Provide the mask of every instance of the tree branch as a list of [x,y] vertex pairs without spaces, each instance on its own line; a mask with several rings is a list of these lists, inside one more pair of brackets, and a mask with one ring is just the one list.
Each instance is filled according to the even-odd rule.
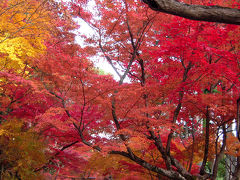
[[144,3],[148,4],[148,5],[152,10],[161,12],[178,16],[193,20],[205,21],[210,22],[217,22],[221,23],[230,24],[240,25],[240,10],[238,9],[231,8],[218,6],[210,6],[196,5],[192,5],[181,2],[177,0],[143,0]]
[[54,155],[50,158],[46,164],[41,167],[34,170],[34,172],[36,172],[40,171],[48,166],[49,163],[52,162],[53,159],[55,158],[62,152],[66,149],[78,143],[80,141],[76,140],[78,141],[75,141],[62,147],[59,151],[54,154],[56,155]]
[[[173,120],[172,123],[175,124],[177,120],[179,114],[182,106],[182,102],[184,94],[185,93],[181,90],[179,93],[179,98],[178,102],[179,101],[177,106],[174,112]],[[185,82],[187,79],[189,70],[192,68],[192,64],[193,63],[189,62],[187,67],[186,68],[184,64],[183,63],[184,71],[183,78],[182,82]],[[166,153],[169,154],[170,154],[170,151],[171,141],[173,137],[173,131],[172,128],[170,134],[169,132],[166,148]]]
[[154,166],[150,164],[144,160],[140,158],[133,154],[131,156],[129,153],[122,151],[111,151],[110,154],[117,154],[128,158],[145,168],[149,170],[157,173],[170,178],[170,179],[181,180],[185,180],[185,179],[182,175],[175,171],[171,170],[171,171],[160,168],[156,166]]
[[200,175],[204,175],[205,171],[205,167],[207,162],[209,149],[209,139],[210,134],[209,130],[210,126],[210,121],[209,110],[209,106],[207,106],[206,114],[206,118],[205,133],[205,144],[204,155],[202,164],[200,170]]
[[216,155],[216,156],[213,168],[213,174],[211,178],[214,179],[218,178],[217,177],[218,168],[220,160],[223,158],[226,145],[227,134],[225,125],[226,124],[222,125],[223,133],[223,140],[221,148],[219,153],[217,154]]

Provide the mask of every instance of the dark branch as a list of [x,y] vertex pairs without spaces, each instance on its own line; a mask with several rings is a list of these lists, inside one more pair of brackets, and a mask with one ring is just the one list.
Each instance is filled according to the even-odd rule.
[[238,9],[231,8],[218,6],[210,6],[196,5],[192,5],[181,2],[177,0],[143,0],[144,3],[148,4],[149,7],[154,10],[157,11],[174,15],[182,17],[193,20],[205,21],[210,22],[216,22],[220,23],[231,24],[240,25],[240,10]]
[[36,172],[40,171],[48,166],[52,161],[53,160],[62,152],[66,149],[78,143],[80,141],[76,140],[78,141],[75,141],[71,143],[64,146],[50,158],[46,164],[41,167],[34,170],[34,172]]
[[203,175],[204,175],[205,171],[205,167],[207,162],[209,149],[209,141],[210,137],[209,139],[210,134],[209,129],[210,131],[210,121],[209,110],[209,106],[207,106],[206,115],[205,136],[205,142],[204,155],[202,164],[200,170],[200,174]]
[[154,166],[150,164],[144,160],[140,158],[133,154],[131,156],[129,153],[122,151],[111,151],[110,154],[117,154],[128,158],[145,168],[149,170],[157,173],[170,178],[172,179],[179,180],[185,180],[185,178],[179,173],[175,171],[171,170],[171,171],[160,168],[156,166]]

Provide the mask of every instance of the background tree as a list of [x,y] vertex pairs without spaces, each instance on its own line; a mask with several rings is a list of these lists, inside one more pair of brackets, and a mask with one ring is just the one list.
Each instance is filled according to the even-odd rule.
[[[63,85],[70,87],[72,82],[64,84],[64,80],[68,80],[69,77],[76,78],[76,75],[64,77],[67,74],[62,65],[66,65],[66,60],[75,59],[70,63],[79,62],[78,51],[78,46],[74,44],[74,34],[69,32],[76,27],[67,12],[67,9],[61,4],[51,1],[5,1],[1,2],[1,37],[0,50],[1,54],[0,91],[1,99],[0,103],[1,125],[1,156],[3,160],[1,163],[1,178],[34,179],[39,176],[41,170],[52,173],[56,171],[59,173],[63,163],[66,171],[70,166],[74,168],[74,163],[80,167],[81,162],[84,162],[83,158],[79,158],[77,153],[73,151],[62,154],[64,150],[77,143],[77,132],[74,136],[73,127],[71,130],[69,117],[64,112],[65,103],[60,95],[62,91],[66,90]],[[91,69],[90,64],[85,59],[86,65]],[[72,104],[70,97],[67,97],[68,103]],[[59,62],[58,68],[55,63],[62,60],[64,63]],[[57,60],[56,55],[64,57]],[[76,67],[74,72],[81,72]],[[67,163],[71,157],[71,163]],[[75,68],[72,64],[70,68]]]

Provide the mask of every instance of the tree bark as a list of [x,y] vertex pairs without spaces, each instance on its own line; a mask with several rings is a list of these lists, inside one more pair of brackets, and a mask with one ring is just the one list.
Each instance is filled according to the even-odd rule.
[[[188,179],[182,176],[180,173],[173,170],[166,170],[150,164],[144,160],[140,158],[133,154],[131,156],[129,153],[122,151],[111,151],[110,154],[117,154],[128,158],[145,168],[151,171],[155,172],[171,179],[178,180],[188,180]],[[189,179],[189,180],[193,180],[191,179],[193,178]]]
[[210,22],[216,22],[220,23],[231,24],[240,25],[240,9],[228,8],[229,7],[213,6],[193,5],[188,4],[181,2],[177,0],[143,0],[144,3],[148,4],[150,8],[156,11],[157,11],[174,15],[182,17],[193,20],[205,21]]
[[210,131],[210,121],[209,110],[209,106],[207,106],[206,118],[205,133],[205,142],[204,155],[202,163],[200,170],[200,175],[204,175],[205,173],[205,168],[207,161],[208,157],[209,147]]

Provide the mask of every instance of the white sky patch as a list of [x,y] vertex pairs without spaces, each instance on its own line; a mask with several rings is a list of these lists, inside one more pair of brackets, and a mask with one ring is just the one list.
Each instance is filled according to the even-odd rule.
[[[76,34],[76,38],[75,39],[76,43],[83,47],[85,46],[84,41],[84,39],[80,36],[83,35],[84,35],[90,38],[91,37],[95,35],[96,35],[93,29],[85,22],[81,19],[79,18],[75,18],[74,21],[81,26],[80,27],[80,28],[73,32]],[[120,79],[119,77],[112,67],[107,61],[105,58],[100,57],[96,55],[96,56],[91,58],[91,59],[94,63],[96,67],[97,68],[104,71],[107,74],[111,74],[114,78],[114,79],[118,81]],[[128,78],[125,79],[128,81],[130,81],[126,79]],[[100,47],[95,47],[98,48]]]
[[[74,18],[74,21],[81,27],[73,32],[76,34],[75,42],[81,46],[82,47],[86,46],[84,43],[84,38],[80,36],[83,35],[84,35],[88,37],[89,38],[96,36],[98,36],[98,35],[93,29],[93,28],[88,25],[85,21],[80,18]],[[101,70],[105,73],[107,74],[111,74],[116,81],[119,81],[120,79],[120,78],[109,63],[108,63],[106,59],[97,55],[93,57],[92,56],[90,60],[95,64],[95,67]],[[95,1],[93,0],[89,0],[88,4],[86,8],[94,14],[95,12],[95,19],[98,19],[95,9]],[[123,72],[121,67],[120,66],[116,66],[117,69],[119,69],[119,73],[123,76]],[[125,82],[129,83],[130,81],[130,80],[127,76],[124,81]],[[62,0],[65,2],[71,1],[69,0]],[[101,47],[97,47],[95,48],[99,48]]]

